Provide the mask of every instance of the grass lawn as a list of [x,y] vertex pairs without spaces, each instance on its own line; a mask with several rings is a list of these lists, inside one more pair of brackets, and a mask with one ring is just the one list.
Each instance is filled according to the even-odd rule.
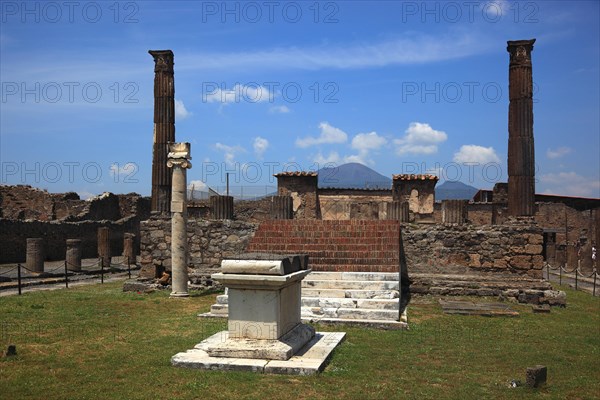
[[[529,307],[517,305],[513,307],[522,313],[516,318],[494,318],[444,315],[436,303],[411,305],[409,309],[410,331],[389,331],[344,327],[316,326],[321,331],[346,331],[348,337],[336,351],[324,373],[311,377],[263,375],[250,373],[190,370],[172,367],[169,359],[176,353],[191,348],[202,339],[225,328],[225,321],[197,319],[197,314],[208,310],[216,296],[197,294],[188,299],[169,299],[167,292],[147,294],[123,293],[121,282],[65,290],[32,292],[19,296],[0,297],[0,348],[3,354],[9,344],[16,344],[18,356],[10,358],[0,357],[0,399],[155,399],[232,399],[239,398],[262,399],[393,399],[511,399],[532,398],[555,399],[600,399],[600,299],[567,289],[568,308],[564,309],[553,308],[551,314],[533,314]],[[525,380],[525,368],[541,363],[548,367],[548,385],[536,391],[525,387],[509,388],[511,379]]]

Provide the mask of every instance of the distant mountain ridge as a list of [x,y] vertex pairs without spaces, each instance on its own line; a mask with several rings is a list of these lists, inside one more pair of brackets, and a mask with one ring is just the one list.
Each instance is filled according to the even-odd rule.
[[357,163],[348,163],[335,167],[327,167],[323,168],[318,171],[318,186],[321,188],[342,188],[373,189],[379,188],[384,189],[391,189],[392,179],[381,174],[364,165]]
[[[359,163],[348,163],[335,167],[326,167],[318,170],[318,184],[319,188],[344,188],[367,189],[391,189],[392,183],[392,179],[383,175],[364,165]],[[447,181],[435,188],[435,200],[458,199],[470,200],[477,193],[478,189],[472,186],[463,183],[459,181]]]
[[471,200],[478,191],[478,189],[472,186],[463,183],[459,181],[445,181],[444,183],[436,187],[435,192],[435,200],[446,200],[450,199],[465,200]]

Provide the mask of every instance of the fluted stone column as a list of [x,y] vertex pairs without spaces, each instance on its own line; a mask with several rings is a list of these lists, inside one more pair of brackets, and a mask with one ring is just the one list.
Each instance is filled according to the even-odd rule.
[[66,256],[67,268],[72,271],[81,271],[81,257],[82,259],[81,244],[82,243],[81,239],[66,239]]
[[44,267],[45,255],[44,240],[41,238],[26,238],[26,268],[33,272],[44,272]]
[[151,211],[170,212],[171,190],[171,174],[167,167],[168,144],[175,141],[174,80],[174,56],[172,50],[150,50],[149,54],[153,56],[155,62],[154,97],[154,129],[152,175],[152,186]]
[[190,143],[185,142],[183,143],[171,143],[168,155],[167,167],[172,168],[172,191],[171,212],[172,226],[171,231],[172,288],[171,297],[188,297],[188,277],[187,266],[188,256],[187,233],[187,169],[191,167]]
[[450,224],[457,224],[461,225],[465,222],[466,212],[466,205],[464,200],[442,200],[442,222]]
[[512,216],[533,216],[535,211],[535,170],[533,124],[533,88],[531,54],[536,39],[528,40],[508,41],[507,50],[510,54],[509,75],[509,118],[508,128],[509,132],[508,155],[508,213]]
[[125,233],[124,236],[123,255],[126,259],[127,262],[131,264],[135,264],[136,260],[135,241],[135,234],[131,233]]
[[111,256],[110,235],[110,231],[108,227],[99,227],[97,233],[97,241],[98,255],[102,260],[102,264],[105,269],[110,268]]
[[210,196],[210,205],[213,218],[214,219],[218,220],[233,219],[234,209],[233,196]]
[[399,201],[395,200],[387,203],[387,220],[397,220],[401,222],[409,222],[409,203],[405,201]]
[[272,197],[271,212],[271,219],[293,219],[293,200],[291,196],[283,195],[281,196],[277,195]]

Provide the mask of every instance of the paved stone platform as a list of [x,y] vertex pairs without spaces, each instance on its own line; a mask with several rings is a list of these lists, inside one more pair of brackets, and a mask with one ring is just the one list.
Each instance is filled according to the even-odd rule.
[[280,360],[237,358],[212,357],[208,354],[208,350],[228,340],[228,331],[221,331],[204,340],[191,349],[174,355],[171,359],[172,365],[179,367],[212,370],[243,371],[262,373],[298,375],[310,375],[320,372],[324,369],[336,346],[345,339],[346,332],[316,332],[314,337],[292,357],[286,361]]

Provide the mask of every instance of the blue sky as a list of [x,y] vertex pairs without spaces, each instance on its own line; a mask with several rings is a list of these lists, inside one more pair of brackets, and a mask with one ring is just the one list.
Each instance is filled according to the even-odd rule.
[[39,2],[3,1],[0,37],[1,108],[0,113],[0,184],[30,184],[54,192],[75,191],[84,196],[105,192],[150,194],[153,117],[153,61],[148,49],[172,49],[175,55],[176,140],[192,142],[193,165],[187,180],[216,187],[225,185],[224,173],[229,172],[232,186],[276,185],[272,173],[296,169],[313,170],[328,165],[359,161],[387,176],[398,173],[437,173],[444,180],[458,180],[482,188],[491,188],[495,182],[506,180],[508,93],[508,60],[505,41],[536,38],[533,60],[537,192],[600,198],[600,52],[600,10],[598,1],[536,1],[414,2],[410,1],[266,2]]

